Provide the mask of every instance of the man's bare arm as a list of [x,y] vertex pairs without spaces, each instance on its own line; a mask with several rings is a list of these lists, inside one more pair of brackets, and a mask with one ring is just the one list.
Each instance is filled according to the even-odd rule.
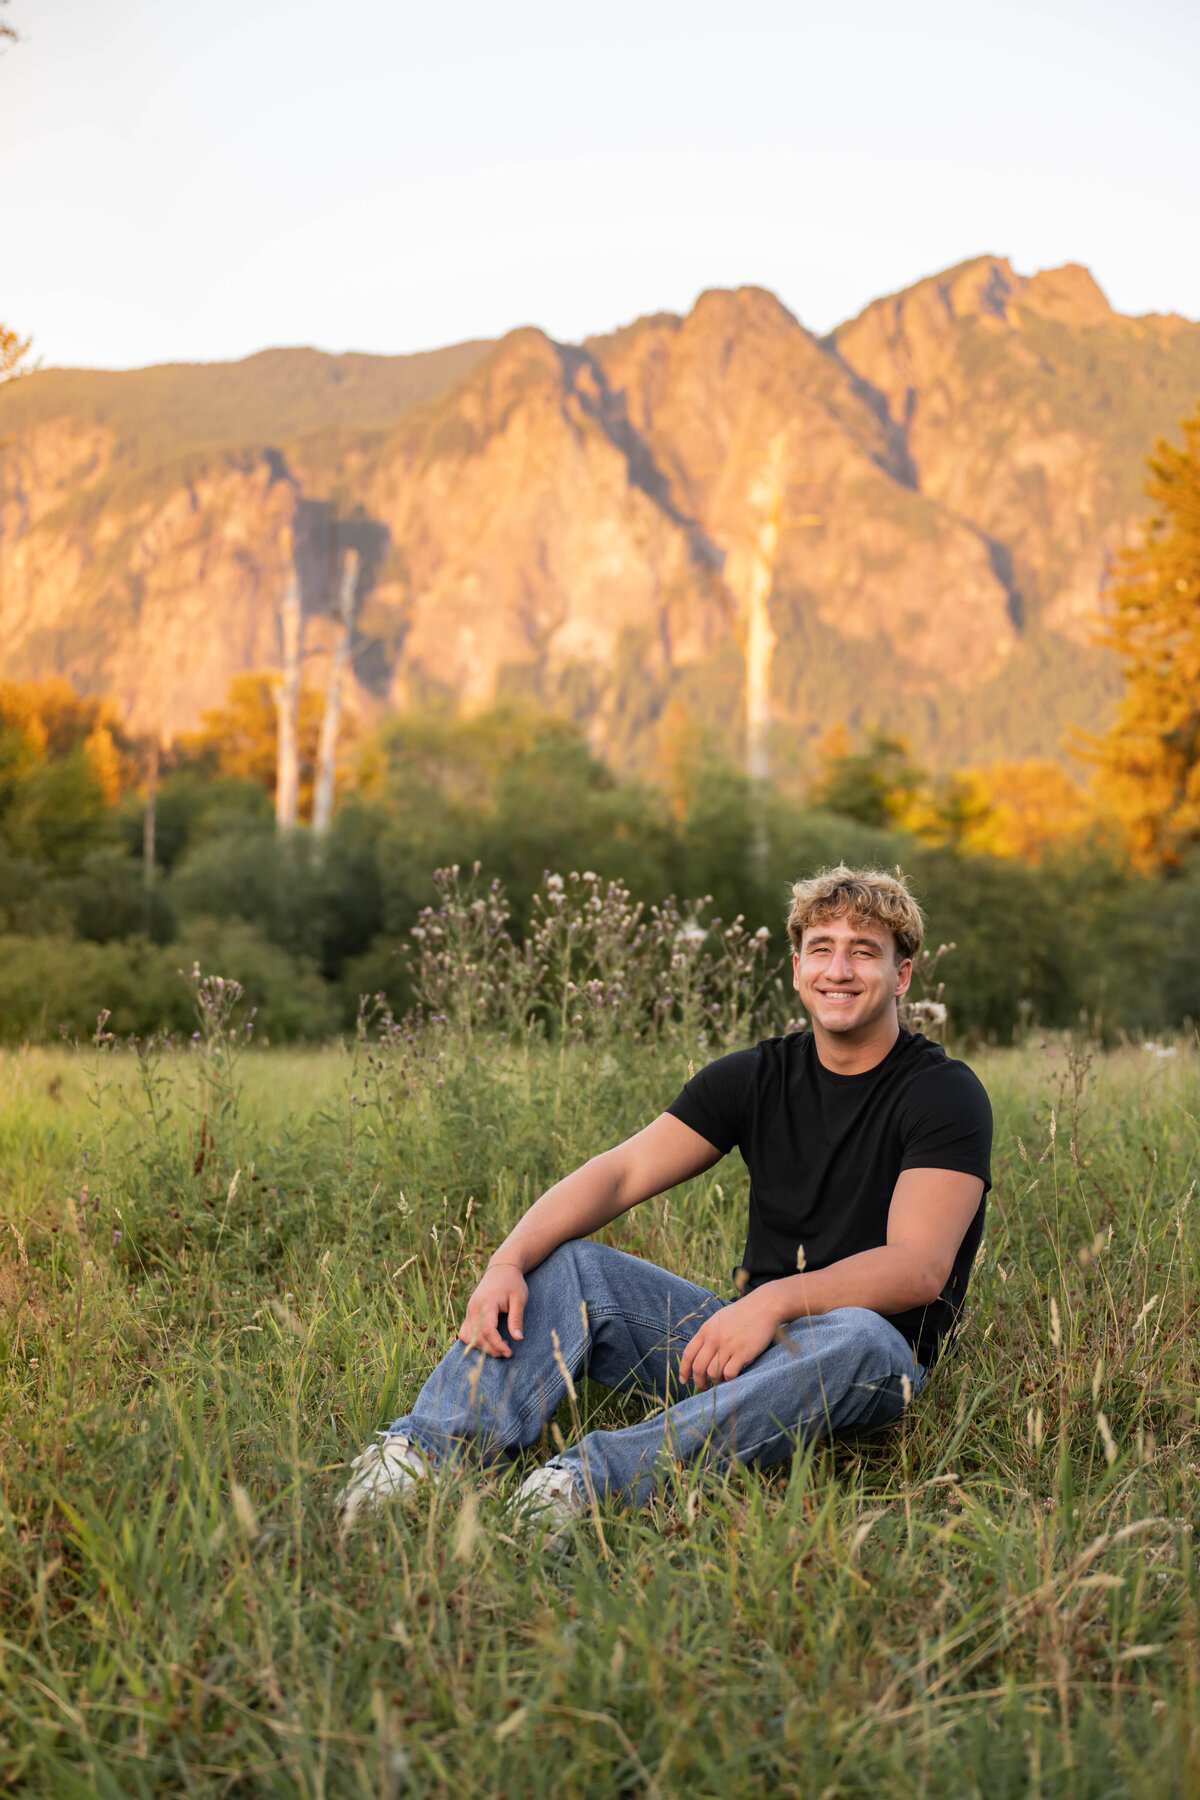
[[528,1210],[490,1259],[489,1267],[470,1300],[459,1336],[464,1343],[476,1344],[494,1356],[510,1356],[512,1351],[498,1330],[499,1315],[507,1314],[509,1335],[520,1340],[527,1292],[524,1277],[565,1241],[588,1236],[638,1204],[711,1167],[723,1153],[671,1114],[663,1114],[630,1139],[595,1157],[548,1189]]
[[768,1284],[779,1309],[780,1322],[809,1314],[821,1314],[843,1306],[861,1306],[887,1315],[902,1312],[937,1300],[950,1275],[956,1255],[983,1193],[981,1179],[957,1172],[935,1169],[903,1170],[892,1193],[886,1246],[854,1254],[828,1267]]
[[902,1172],[892,1193],[886,1245],[851,1255],[825,1268],[769,1281],[708,1320],[686,1347],[678,1370],[681,1383],[692,1379],[701,1390],[713,1381],[732,1379],[768,1347],[779,1324],[855,1305],[886,1315],[903,1312],[938,1299],[952,1270],[954,1259],[983,1193],[981,1178],[938,1169],[913,1169]]

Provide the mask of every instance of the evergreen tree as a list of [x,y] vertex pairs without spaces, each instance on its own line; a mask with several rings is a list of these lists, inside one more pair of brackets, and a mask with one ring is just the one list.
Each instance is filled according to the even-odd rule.
[[1154,505],[1139,543],[1123,553],[1114,614],[1106,629],[1106,640],[1122,657],[1127,688],[1116,722],[1097,750],[1101,791],[1128,832],[1134,853],[1143,866],[1180,862],[1188,846],[1200,839],[1200,413],[1182,423],[1182,448],[1161,440],[1150,460],[1146,490]]

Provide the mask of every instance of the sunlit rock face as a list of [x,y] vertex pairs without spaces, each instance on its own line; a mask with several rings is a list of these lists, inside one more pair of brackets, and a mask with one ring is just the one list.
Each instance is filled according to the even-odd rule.
[[1020,278],[1003,259],[981,258],[876,303],[825,339],[816,338],[769,292],[706,292],[685,318],[660,314],[576,347],[532,329],[416,358],[324,357],[313,351],[274,351],[241,364],[100,374],[47,370],[0,392],[0,644],[6,678],[65,673],[84,690],[110,692],[136,730],[174,735],[223,698],[233,674],[278,661],[277,607],[290,561],[298,568],[305,611],[305,680],[321,687],[328,662],[338,546],[354,542],[362,563],[351,704],[365,720],[439,697],[470,711],[510,698],[566,711],[617,764],[652,770],[679,729],[761,769],[794,766],[815,735],[838,722],[903,731],[932,764],[1058,751],[1068,724],[1100,725],[1116,684],[1093,631],[1113,555],[1139,518],[1144,454],[1200,394],[1200,326],[1175,318],[1128,319],[1114,313],[1087,271],[1072,267]]

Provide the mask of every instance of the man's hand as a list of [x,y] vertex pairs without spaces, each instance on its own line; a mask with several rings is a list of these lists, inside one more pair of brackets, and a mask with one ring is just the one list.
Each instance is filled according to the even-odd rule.
[[519,1341],[522,1337],[523,1312],[528,1298],[528,1289],[522,1270],[514,1263],[500,1262],[489,1266],[470,1298],[458,1337],[467,1346],[481,1348],[491,1356],[509,1358],[513,1352],[499,1332],[498,1322],[500,1314],[507,1314],[509,1335]]
[[776,1307],[764,1291],[760,1290],[729,1304],[713,1315],[690,1340],[683,1353],[678,1371],[681,1384],[692,1380],[697,1391],[703,1391],[715,1382],[732,1380],[772,1344],[778,1324]]

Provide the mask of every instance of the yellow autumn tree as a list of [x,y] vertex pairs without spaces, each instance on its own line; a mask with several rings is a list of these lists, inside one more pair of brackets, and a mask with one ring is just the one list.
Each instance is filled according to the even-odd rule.
[[137,766],[132,742],[122,726],[112,703],[102,698],[81,696],[65,679],[53,678],[23,684],[0,681],[0,733],[6,767],[26,769],[43,762],[60,762],[81,750],[92,779],[110,806],[136,780]]
[[969,819],[956,841],[964,851],[1020,860],[1033,865],[1040,864],[1048,853],[1065,847],[1088,833],[1098,823],[1093,797],[1058,764],[1046,759],[1030,759],[1021,761],[1003,762],[964,771],[955,779],[968,802]]
[[1116,650],[1123,663],[1126,686],[1118,716],[1107,737],[1095,745],[1099,792],[1127,831],[1135,857],[1144,867],[1178,862],[1200,838],[1200,412],[1182,423],[1182,447],[1161,440],[1149,461],[1150,474],[1145,487],[1154,507],[1143,525],[1140,542],[1123,553],[1113,615],[1104,623],[1103,641]]
[[824,774],[810,790],[810,800],[871,826],[899,829],[935,846],[951,846],[964,853],[1015,859],[1036,865],[1050,853],[1095,832],[1099,823],[1094,797],[1058,764],[1047,759],[1005,761],[931,778],[911,763],[905,743],[876,731],[863,749],[856,751],[844,727],[836,727],[818,746],[817,755]]
[[[258,782],[270,793],[275,791],[278,739],[275,692],[281,677],[273,672],[246,672],[233,677],[225,703],[204,711],[198,730],[181,738],[181,748],[191,753],[210,756],[220,773]],[[303,815],[310,810],[323,706],[322,696],[310,688],[301,691],[299,710],[300,807]]]

